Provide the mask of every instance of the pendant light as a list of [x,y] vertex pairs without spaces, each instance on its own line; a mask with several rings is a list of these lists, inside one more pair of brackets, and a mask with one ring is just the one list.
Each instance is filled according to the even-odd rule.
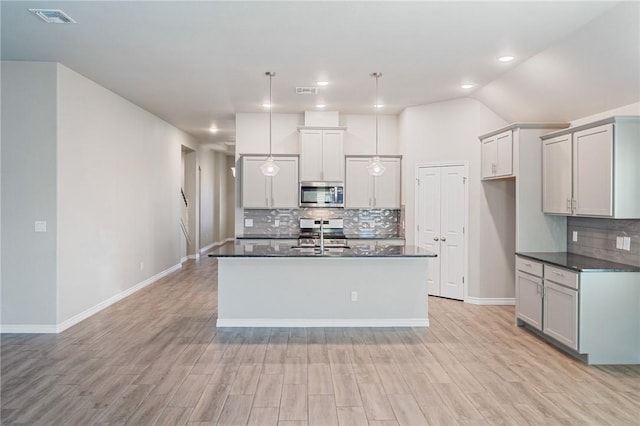
[[378,79],[383,75],[379,72],[376,72],[370,75],[376,79],[376,94],[374,106],[375,110],[375,156],[371,160],[367,168],[369,175],[374,176],[380,176],[384,174],[385,168],[382,164],[380,159],[378,155],[378,110],[381,106],[379,102],[378,95]]
[[274,161],[272,154],[272,111],[273,107],[272,98],[272,79],[275,75],[275,72],[266,72],[265,75],[269,77],[269,154],[265,162],[261,166],[260,168],[264,176],[274,176],[278,174],[280,168]]

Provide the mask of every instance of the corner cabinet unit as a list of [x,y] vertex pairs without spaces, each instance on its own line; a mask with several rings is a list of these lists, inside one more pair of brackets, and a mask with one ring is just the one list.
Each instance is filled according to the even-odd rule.
[[504,132],[481,139],[482,148],[481,155],[482,159],[481,163],[482,177],[483,180],[500,178],[514,177],[513,156],[513,138],[512,129]]
[[611,272],[604,270],[582,271],[571,270],[547,263],[516,255],[516,323],[520,326],[526,325],[535,332],[564,350],[591,364],[640,364],[640,272]]
[[385,168],[385,172],[380,176],[373,176],[369,175],[367,168],[372,157],[353,156],[355,157],[346,157],[345,208],[362,209],[376,208],[377,209],[400,209],[400,195],[401,185],[400,181],[401,171],[401,157],[380,156],[381,162]]
[[298,156],[274,156],[275,163],[280,167],[278,174],[272,177],[263,176],[260,166],[266,161],[266,156],[242,156],[242,207],[246,209],[291,208],[298,208]]
[[344,128],[322,128],[300,127],[300,181],[313,181],[344,182],[344,153],[343,148]]
[[632,219],[640,218],[640,198],[638,194],[640,181],[640,117],[615,117],[542,136],[543,162],[543,211],[550,214],[605,217]]

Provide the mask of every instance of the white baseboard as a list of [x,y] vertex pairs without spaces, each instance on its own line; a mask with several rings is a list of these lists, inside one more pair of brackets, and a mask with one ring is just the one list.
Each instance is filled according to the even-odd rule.
[[477,305],[515,305],[515,298],[484,298],[468,297],[465,299],[465,303]]
[[232,236],[231,238],[223,239],[225,240],[215,242],[204,247],[199,250],[199,253],[202,254],[212,249],[212,248],[220,246],[228,242],[231,242],[235,240]]
[[292,318],[275,319],[249,318],[235,319],[233,318],[223,319],[218,318],[216,325],[218,327],[318,327],[429,327],[429,318],[403,319],[300,319]]
[[197,254],[192,254],[188,256],[187,255],[187,259],[186,257],[185,260],[188,259],[196,260],[199,259],[200,255],[199,253],[195,253]]
[[189,256],[185,256],[181,258],[180,262],[181,264],[188,260],[189,258]]
[[167,275],[181,268],[181,264],[177,264],[133,286],[86,310],[56,325],[4,325],[0,326],[0,333],[60,333],[87,318],[153,283]]

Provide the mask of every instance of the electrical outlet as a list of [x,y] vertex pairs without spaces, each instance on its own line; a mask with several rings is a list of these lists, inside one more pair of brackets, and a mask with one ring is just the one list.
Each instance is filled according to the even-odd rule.
[[46,225],[47,225],[46,221],[35,221],[34,224],[34,231],[37,232],[47,232],[47,228]]
[[351,301],[354,302],[358,301],[358,292],[356,291],[352,291],[351,294]]
[[244,222],[245,227],[253,227],[253,219],[245,219]]
[[280,221],[277,219],[274,220],[274,225],[275,227],[279,227],[280,225]]
[[623,240],[623,250],[630,251],[630,237],[624,237]]
[[623,247],[623,237],[617,236],[616,239],[616,249],[622,249]]
[[572,238],[573,242],[577,242],[578,240],[578,231],[573,231]]

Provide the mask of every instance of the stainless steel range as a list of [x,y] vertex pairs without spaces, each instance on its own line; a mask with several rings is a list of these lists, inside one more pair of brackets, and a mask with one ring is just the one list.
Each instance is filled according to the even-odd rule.
[[300,218],[300,233],[297,244],[301,247],[314,247],[337,248],[343,248],[347,247],[347,240],[344,234],[344,224],[343,219],[324,219]]

